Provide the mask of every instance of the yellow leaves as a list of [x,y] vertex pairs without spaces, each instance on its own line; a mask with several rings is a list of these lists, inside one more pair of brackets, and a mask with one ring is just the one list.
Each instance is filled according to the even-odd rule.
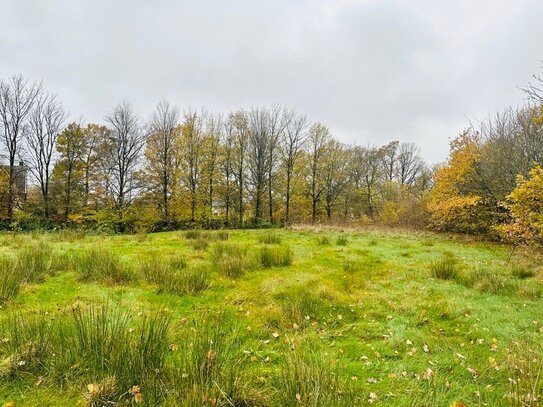
[[134,386],[129,389],[129,394],[131,394],[133,398],[133,401],[138,404],[139,403],[143,402],[143,397],[139,386],[134,385]]
[[15,401],[12,400],[7,402],[4,405],[4,407],[14,407],[16,406]]
[[507,239],[512,240],[519,239],[522,241],[531,241],[529,240],[543,241],[543,169],[540,165],[536,165],[530,172],[528,180],[521,176],[518,177],[516,187],[507,198],[510,202],[509,208],[514,219],[513,223],[503,228],[502,232]]

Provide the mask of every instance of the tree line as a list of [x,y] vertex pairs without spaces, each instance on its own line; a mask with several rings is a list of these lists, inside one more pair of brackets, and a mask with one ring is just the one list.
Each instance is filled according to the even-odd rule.
[[[187,227],[234,227],[320,223],[379,224],[420,228],[428,226],[439,231],[477,234],[487,237],[525,240],[543,235],[542,202],[540,167],[543,162],[543,99],[538,80],[526,89],[534,103],[522,108],[508,110],[464,131],[450,143],[450,155],[445,163],[432,167],[423,161],[415,144],[395,141],[379,146],[350,145],[337,141],[323,123],[309,121],[306,116],[284,106],[255,107],[224,113],[190,109],[183,111],[169,101],[161,100],[145,120],[126,100],[108,110],[103,123],[71,122],[58,98],[45,90],[41,83],[14,76],[0,81],[0,120],[5,159],[0,180],[1,212],[6,227],[38,223],[44,225],[73,224],[117,230],[160,230]],[[17,189],[17,164],[22,159],[34,181],[24,196]]]
[[[303,115],[283,106],[255,107],[222,114],[204,111],[182,110],[167,101],[161,101],[145,121],[125,100],[106,113],[103,124],[67,122],[67,114],[57,97],[47,92],[40,83],[29,81],[19,75],[0,81],[0,112],[2,124],[2,139],[6,153],[3,187],[3,217],[9,223],[36,218],[50,222],[102,223],[124,228],[136,224],[163,227],[197,225],[210,227],[273,224],[290,224],[294,222],[350,221],[419,224],[421,214],[412,210],[431,185],[431,173],[414,144],[395,141],[383,146],[356,146],[339,143],[323,123],[312,123]],[[18,160],[27,165],[34,181],[24,201],[14,188]]]

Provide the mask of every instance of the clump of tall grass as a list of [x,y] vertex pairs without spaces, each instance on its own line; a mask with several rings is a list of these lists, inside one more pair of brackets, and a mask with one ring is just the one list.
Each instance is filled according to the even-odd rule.
[[317,241],[319,245],[329,245],[330,243],[330,239],[328,236],[324,235],[320,235],[317,237]]
[[133,270],[128,263],[123,262],[120,258],[110,251],[101,247],[95,247],[87,249],[75,259],[75,268],[80,280],[85,281],[98,281],[113,284],[122,284],[133,280],[134,276]]
[[154,256],[148,259],[140,261],[140,271],[146,281],[152,284],[157,284],[165,280],[168,275],[187,268],[187,262],[184,256],[177,255],[176,256],[164,258],[158,256]]
[[25,280],[25,276],[15,259],[9,256],[0,256],[0,304],[3,304],[9,301],[19,293],[21,286]]
[[526,262],[516,262],[512,264],[511,268],[511,272],[512,276],[518,279],[526,279],[534,277],[536,273],[532,265],[531,265]]
[[248,253],[247,246],[235,243],[225,242],[216,242],[212,248],[212,262],[216,271],[225,276],[231,278],[240,278],[252,265]]
[[220,230],[215,233],[215,235],[216,239],[222,241],[227,241],[229,238],[229,232],[225,230]]
[[192,268],[178,270],[172,273],[166,274],[158,283],[158,293],[163,292],[181,295],[189,294],[190,295],[196,295],[210,287],[209,269],[204,265],[200,265]]
[[472,287],[481,292],[485,292],[493,294],[510,294],[515,292],[518,288],[518,283],[509,278],[496,267],[484,265],[476,268],[475,270],[465,274],[459,281],[465,286]]
[[281,239],[279,235],[276,232],[272,231],[268,231],[268,232],[261,234],[258,235],[258,240],[260,243],[267,244],[279,244],[281,243]]
[[202,251],[207,249],[209,245],[209,240],[206,238],[198,237],[198,238],[191,240],[190,239],[190,244],[194,250]]
[[[107,305],[76,305],[69,311],[60,313],[54,317],[45,313],[15,314],[3,328],[7,328],[3,334],[7,340],[1,351],[5,361],[0,374],[4,377],[24,377],[30,374],[61,385],[67,383],[89,383],[88,396],[108,395],[108,400],[96,397],[108,405],[123,401],[130,401],[129,389],[136,384],[147,391],[143,397],[151,404],[158,402],[164,397],[163,390],[159,384],[164,376],[164,369],[169,347],[167,337],[170,320],[169,316],[157,312],[138,318]],[[111,380],[110,392],[98,392],[100,386],[107,380]]]
[[267,245],[262,247],[261,246],[257,254],[258,258],[262,267],[266,268],[275,267],[283,267],[288,266],[292,264],[292,252],[289,246],[275,245]]
[[341,234],[337,237],[336,242],[336,244],[339,246],[346,246],[348,242],[348,236],[345,234]]
[[17,252],[17,261],[18,265],[23,271],[25,275],[25,281],[32,282],[40,282],[44,280],[45,274],[49,271],[52,264],[52,249],[50,245],[43,241],[39,240],[35,242],[24,246]]
[[187,240],[192,240],[200,238],[206,234],[201,233],[203,232],[199,230],[187,230],[184,235]]
[[57,231],[52,233],[53,238],[57,241],[62,242],[73,242],[84,239],[87,233],[82,229],[77,229],[71,228],[69,229],[61,229]]
[[456,259],[453,254],[449,252],[445,252],[441,257],[433,261],[430,265],[430,269],[433,277],[445,280],[454,280],[458,279],[459,275],[458,268],[458,263]]
[[351,392],[345,390],[341,384],[336,370],[332,367],[332,362],[326,357],[324,352],[293,344],[282,363],[279,376],[275,382],[277,405],[286,406],[348,406],[355,405]]
[[295,322],[299,324],[309,316],[313,321],[322,315],[326,306],[327,293],[318,289],[314,284],[306,285],[308,284],[289,287],[274,296],[280,303],[283,316],[289,323]]
[[248,398],[242,379],[241,368],[244,358],[237,342],[237,330],[224,315],[211,317],[205,315],[201,318],[189,322],[179,336],[179,341],[175,345],[180,356],[174,360],[173,388],[176,396],[183,400],[186,405],[206,405],[211,399],[215,405],[261,405],[252,403]]

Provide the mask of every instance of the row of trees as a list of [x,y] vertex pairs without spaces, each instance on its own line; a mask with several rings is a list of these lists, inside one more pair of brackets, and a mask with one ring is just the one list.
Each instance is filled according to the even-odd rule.
[[[103,124],[67,123],[67,116],[57,98],[47,93],[40,84],[15,76],[0,82],[0,110],[3,142],[7,152],[5,168],[5,217],[9,222],[28,217],[57,221],[112,223],[122,227],[137,225],[160,227],[199,223],[205,226],[242,226],[247,224],[337,221],[378,221],[390,224],[424,225],[423,196],[432,184],[432,173],[421,159],[415,144],[394,142],[381,147],[345,145],[334,139],[327,127],[320,123],[310,123],[305,116],[285,107],[253,108],[222,114],[190,110],[183,112],[167,101],[161,101],[145,122],[127,102],[118,103],[106,116]],[[15,187],[15,170],[18,159],[24,159],[36,182],[28,191],[28,199],[22,200]]]

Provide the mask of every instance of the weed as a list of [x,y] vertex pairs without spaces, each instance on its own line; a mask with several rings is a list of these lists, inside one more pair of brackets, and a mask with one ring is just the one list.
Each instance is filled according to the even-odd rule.
[[206,250],[209,245],[209,242],[207,238],[203,238],[201,236],[197,238],[190,241],[190,245],[194,248],[192,249],[200,251]]

